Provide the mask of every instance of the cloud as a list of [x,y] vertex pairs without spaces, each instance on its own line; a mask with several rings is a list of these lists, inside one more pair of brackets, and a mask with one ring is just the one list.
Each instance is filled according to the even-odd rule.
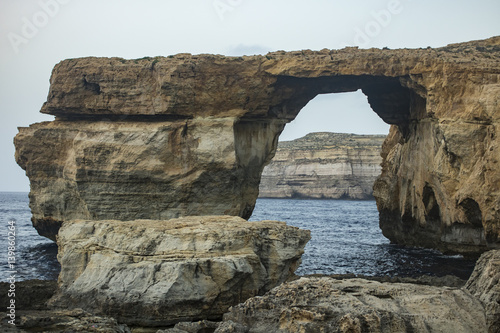
[[270,52],[275,50],[272,50],[268,47],[260,45],[250,45],[240,44],[238,45],[230,48],[226,53],[226,55],[231,56],[253,55],[262,54],[266,54]]

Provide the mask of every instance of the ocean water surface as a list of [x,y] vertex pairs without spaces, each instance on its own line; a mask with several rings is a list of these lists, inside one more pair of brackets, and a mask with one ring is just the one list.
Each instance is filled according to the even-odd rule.
[[8,264],[8,228],[10,220],[15,222],[15,239],[16,245],[14,269],[17,281],[32,279],[50,280],[57,279],[60,270],[60,266],[57,260],[57,247],[54,242],[44,237],[38,235],[37,231],[33,227],[31,221],[31,213],[29,207],[28,193],[14,192],[0,192],[0,281],[5,282],[8,277],[13,274],[11,269]]
[[[459,256],[445,256],[434,250],[408,248],[390,244],[382,234],[378,226],[378,213],[374,201],[314,200],[268,199],[258,199],[255,211],[250,220],[275,220],[284,221],[293,226],[311,230],[312,238],[307,245],[297,274],[344,274],[349,273],[376,276],[387,275],[391,276],[412,277],[423,275],[441,276],[454,275],[466,280],[472,271],[475,262]],[[39,235],[31,225],[28,193],[18,193],[0,192],[0,281],[5,281],[11,275],[7,257],[8,247],[8,231],[9,221],[15,221],[16,231],[16,257],[15,268],[17,280],[40,279],[44,280],[57,279],[60,268],[56,258],[57,248],[55,243]]]
[[290,225],[310,230],[312,238],[306,246],[301,265],[296,273],[300,275],[311,274],[350,274],[374,276],[384,276],[415,277],[423,275],[438,276],[453,275],[465,279],[469,277],[475,265],[475,260],[466,259],[461,256],[446,256],[435,250],[405,247],[391,244],[382,234],[378,222],[378,213],[375,201],[327,200],[260,199],[258,198],[255,210],[250,220],[277,220],[286,222]]

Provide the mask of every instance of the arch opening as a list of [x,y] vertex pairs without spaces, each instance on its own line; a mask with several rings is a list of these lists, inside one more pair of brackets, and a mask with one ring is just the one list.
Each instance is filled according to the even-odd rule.
[[275,86],[275,92],[283,102],[271,108],[268,114],[274,118],[283,118],[290,121],[294,119],[307,103],[319,94],[353,92],[360,90],[366,95],[371,108],[386,124],[397,125],[403,136],[407,136],[411,120],[422,118],[425,114],[425,89],[417,85],[408,77],[388,77],[364,75],[356,76],[340,76],[309,78],[303,78],[280,76],[277,80]]
[[[376,261],[367,257],[379,243],[388,244],[378,228],[378,215],[373,196],[373,183],[380,173],[380,148],[390,128],[372,110],[365,95],[359,90],[353,92],[319,94],[306,104],[294,120],[287,125],[281,134],[276,153],[271,161],[264,169],[261,180],[260,195],[251,220],[271,219],[284,221],[291,225],[310,230],[312,238],[307,245],[297,274],[338,274],[353,273],[369,275],[377,272]],[[368,124],[359,132],[360,121],[364,115]],[[335,125],[335,117],[339,118],[342,115],[346,116]],[[377,251],[377,256],[383,256],[380,246]],[[374,134],[370,131],[370,127],[379,129]],[[349,118],[350,108],[356,108]],[[361,242],[369,246],[358,246]],[[351,134],[361,132],[366,135]]]
[[[319,80],[290,78],[281,78],[282,92],[293,86],[294,96],[273,110],[275,116],[294,120],[284,127],[276,153],[262,175],[259,200],[251,220],[268,219],[282,220],[292,225],[311,230],[312,238],[306,249],[298,274],[329,274],[394,275],[411,276],[424,274],[442,275],[443,259],[437,251],[412,248],[403,249],[384,237],[379,226],[379,213],[374,200],[357,200],[369,198],[356,195],[363,186],[373,190],[374,181],[380,174],[381,148],[384,137],[379,142],[376,150],[377,162],[373,158],[376,144],[368,145],[367,141],[374,139],[370,127],[378,129],[385,127],[385,133],[377,129],[375,134],[388,133],[390,124],[395,126],[404,140],[412,130],[412,121],[425,116],[426,101],[417,90],[408,88],[408,79],[367,77],[351,77],[344,81],[339,78],[323,78]],[[347,130],[333,126],[333,120],[325,118],[328,113],[333,117],[346,111],[343,105],[331,104],[327,112],[322,113],[308,108],[325,106],[330,96],[350,97],[361,101],[362,109],[351,121],[354,125]],[[473,265],[462,258],[453,258],[457,262],[446,265],[447,273],[467,279]],[[338,140],[352,140],[354,146],[348,147],[343,143],[344,157],[339,156],[339,149],[329,162],[321,153],[324,147],[342,146]],[[352,182],[356,177],[372,175],[371,180],[351,186],[328,180],[334,174],[346,177],[343,181]],[[433,200],[433,193],[428,192],[425,198],[430,213],[434,218],[439,212]],[[312,117],[319,123],[316,135],[306,135],[312,130],[300,131],[301,122],[307,128],[314,128],[309,124]],[[356,133],[361,126],[355,125],[365,119],[370,124],[360,131],[367,136],[349,136],[345,132]],[[327,131],[344,132],[336,137],[326,135]],[[271,184],[267,184],[266,195],[262,195],[265,182],[273,178]],[[314,141],[321,139],[326,140],[326,145]],[[344,186],[343,190],[330,190],[336,187]],[[365,151],[361,152],[365,148],[371,148],[371,154]],[[320,191],[329,189],[330,193],[326,195]],[[336,169],[329,176],[327,169]],[[309,199],[337,199],[333,200],[313,200]],[[287,180],[287,171],[291,176]]]
[[365,135],[369,134],[386,135],[388,134],[390,126],[381,119],[371,108],[366,97],[360,89],[354,92],[319,94],[311,100],[306,105],[292,122],[288,123],[283,131],[280,135],[279,141],[288,141],[300,138],[310,133],[315,132],[353,133]]
[[270,163],[264,168],[260,185],[260,197],[275,198],[329,199],[373,199],[373,185],[376,178],[380,175],[382,159],[380,155],[382,144],[390,128],[372,111],[364,94],[359,90],[351,93],[321,94],[310,101],[293,121],[285,126],[285,130],[281,133],[277,151]]

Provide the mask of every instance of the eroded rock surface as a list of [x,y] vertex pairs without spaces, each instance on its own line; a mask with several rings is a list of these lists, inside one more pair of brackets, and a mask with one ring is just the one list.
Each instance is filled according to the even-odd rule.
[[218,327],[220,323],[218,322],[214,322],[203,320],[204,321],[192,322],[181,322],[177,324],[172,328],[164,330],[159,330],[155,333],[211,333],[215,331]]
[[460,289],[444,288],[407,284],[391,284],[359,279],[337,280],[325,277],[321,278],[304,278],[279,286],[262,297],[254,297],[242,304],[232,307],[228,313],[224,315],[224,322],[215,333],[244,332],[262,333],[275,332],[302,332],[306,333],[321,332],[453,332],[487,332],[485,317],[480,303],[466,291]]
[[500,119],[500,36],[485,40],[458,44],[436,49],[392,50],[346,48],[342,50],[274,52],[264,56],[236,57],[180,54],[175,56],[126,60],[119,58],[88,58],[64,60],[52,72],[50,92],[41,112],[55,115],[57,120],[21,129],[15,140],[17,161],[25,170],[31,182],[30,202],[34,224],[41,234],[54,238],[61,223],[75,218],[132,220],[139,218],[155,219],[189,215],[229,214],[249,218],[255,204],[261,172],[274,155],[279,135],[286,123],[293,120],[303,106],[318,94],[363,90],[374,112],[393,127],[383,147],[382,174],[374,186],[383,232],[392,242],[437,248],[443,251],[467,253],[499,247],[500,223],[500,147],[496,132]]
[[271,162],[264,168],[259,189],[259,196],[267,198],[303,198],[326,199],[373,199],[373,185],[381,171],[381,148],[385,135],[362,135],[320,132],[310,134],[296,140],[279,142],[277,151]]
[[19,313],[19,321],[16,328],[21,332],[52,332],[57,333],[76,332],[123,333],[130,333],[131,331],[127,325],[118,323],[114,318],[97,316],[80,309],[72,309],[74,310],[26,311]]
[[64,223],[58,235],[59,259],[61,266],[58,294],[50,301],[50,305],[60,308],[82,308],[93,313],[112,316],[121,322],[146,326],[164,326],[183,321],[220,318],[228,308],[256,295],[260,295],[286,280],[297,268],[306,243],[310,238],[310,232],[275,221],[249,222],[238,217],[222,216],[188,217],[164,221],[141,220],[133,221],[73,221]]
[[[36,124],[22,130],[16,138],[18,148],[18,160],[26,169],[31,180],[30,205],[33,223],[40,234],[54,240],[61,223],[68,220],[81,219],[103,220],[168,219],[186,215],[233,215],[250,217],[258,190],[258,177],[263,166],[258,152],[242,150],[241,154],[235,154],[236,147],[245,146],[245,142],[235,142],[234,125],[236,118],[198,119],[167,121],[58,121]],[[258,146],[259,137],[253,138],[252,131],[248,131],[248,141]],[[262,131],[274,132],[273,124],[262,125]],[[262,140],[274,141],[274,135],[269,136],[261,133]],[[254,159],[251,164],[245,158]],[[227,194],[237,194],[237,198]]]
[[493,250],[485,253],[480,257],[472,274],[465,287],[471,294],[481,301],[485,309],[489,328],[489,332],[500,332],[500,250]]

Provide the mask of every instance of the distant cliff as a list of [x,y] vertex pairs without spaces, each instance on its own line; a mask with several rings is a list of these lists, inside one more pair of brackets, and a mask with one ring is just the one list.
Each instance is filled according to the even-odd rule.
[[307,198],[330,199],[373,199],[373,183],[381,172],[381,148],[385,135],[362,135],[319,132],[310,134],[296,140],[279,142],[277,152],[270,164],[265,167],[262,175],[259,197],[276,198]]

